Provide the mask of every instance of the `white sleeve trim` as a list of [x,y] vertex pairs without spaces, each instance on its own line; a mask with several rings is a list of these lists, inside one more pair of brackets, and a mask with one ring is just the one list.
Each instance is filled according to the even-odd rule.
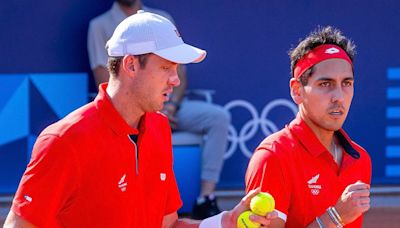
[[280,211],[275,209],[275,210],[278,214],[278,217],[285,221],[285,223],[287,219],[287,215]]
[[200,223],[199,228],[222,228],[222,217],[226,212],[225,210],[217,215],[210,217],[204,220]]

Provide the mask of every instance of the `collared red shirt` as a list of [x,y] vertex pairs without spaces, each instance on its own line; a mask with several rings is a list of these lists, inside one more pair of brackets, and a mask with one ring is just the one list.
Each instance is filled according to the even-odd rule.
[[[106,93],[106,84],[102,84],[98,97],[94,101],[76,110],[61,120],[45,129],[38,138],[33,149],[31,160],[22,178],[12,206],[13,212],[38,227],[161,227],[163,217],[178,210],[182,205],[173,170],[172,161],[171,133],[167,118],[159,113],[147,113],[142,117],[139,129],[131,128],[115,109]],[[137,145],[129,138],[129,134],[139,134]],[[137,157],[137,147],[140,151],[139,161]]]
[[[367,152],[361,147],[352,141],[342,129],[335,133],[344,149],[342,161],[340,168],[336,163],[328,150],[321,143],[311,129],[298,115],[290,124],[280,131],[266,138],[258,147],[250,160],[246,175],[246,192],[261,186],[261,190],[272,194],[276,202],[276,208],[280,213],[279,217],[286,221],[285,227],[305,227],[314,221],[316,217],[322,215],[329,206],[334,206],[347,186],[360,180],[369,184],[371,180],[371,161]],[[362,227],[362,216],[361,216],[346,227]]]

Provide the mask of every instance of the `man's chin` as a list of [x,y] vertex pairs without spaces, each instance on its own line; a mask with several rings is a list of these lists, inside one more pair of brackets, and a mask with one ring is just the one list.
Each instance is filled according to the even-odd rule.
[[153,107],[155,108],[151,111],[154,112],[161,112],[163,110],[163,106],[165,105],[161,104],[163,105],[160,105],[156,107]]
[[343,122],[342,124],[338,124],[332,125],[327,127],[328,130],[333,131],[337,131],[341,129],[343,125]]

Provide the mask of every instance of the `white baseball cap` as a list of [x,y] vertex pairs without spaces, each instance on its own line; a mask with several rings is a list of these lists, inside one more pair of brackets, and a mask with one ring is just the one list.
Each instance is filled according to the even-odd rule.
[[166,18],[156,14],[139,10],[136,14],[130,16],[124,20],[118,25],[109,41],[107,42],[106,47],[109,56],[115,57],[129,55],[137,55],[149,53],[153,53],[165,59],[179,64],[196,63],[200,62],[206,57],[206,51],[192,46],[185,43],[184,42],[175,26]]

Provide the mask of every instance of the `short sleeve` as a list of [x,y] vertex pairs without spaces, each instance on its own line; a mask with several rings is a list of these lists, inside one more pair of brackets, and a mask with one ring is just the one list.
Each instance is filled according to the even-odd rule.
[[357,145],[360,149],[359,150],[361,157],[360,159],[362,162],[360,166],[360,173],[364,174],[363,175],[362,181],[363,181],[368,184],[371,184],[372,170],[372,164],[371,159],[368,153],[361,147]]
[[163,214],[167,215],[177,211],[182,206],[182,202],[181,200],[179,191],[175,176],[171,166],[169,177],[170,176],[171,177],[168,182],[168,186],[167,203],[165,211],[165,213]]
[[173,161],[172,144],[172,140],[171,131],[168,120],[161,112],[162,118],[163,127],[160,128],[164,130],[165,139],[166,137],[167,141],[163,144],[168,148],[168,166],[167,171],[168,169],[168,175],[166,175],[172,177],[168,179],[168,183],[167,187],[168,187],[167,201],[164,215],[167,215],[172,213],[178,211],[179,208],[181,208],[183,203],[180,197],[179,189],[178,186],[173,168]]
[[278,157],[272,152],[268,150],[264,149],[260,149],[255,152],[252,157],[249,163],[247,170],[245,179],[246,185],[246,192],[261,186],[261,191],[270,193],[274,197],[275,201],[275,208],[286,215],[288,214],[288,210],[290,197],[290,191],[287,185],[290,185],[289,180],[285,180],[284,170],[280,163]]
[[98,21],[92,21],[89,25],[87,42],[88,54],[89,58],[90,66],[92,70],[99,66],[107,67],[107,63],[108,57],[107,52],[105,46],[108,38],[105,30],[102,26]]
[[51,227],[56,225],[56,217],[65,207],[68,201],[72,200],[77,187],[78,171],[74,152],[68,144],[64,143],[62,139],[57,136],[51,135],[43,135],[38,138],[33,149],[31,160],[27,167],[26,171],[23,175],[13,202],[12,211],[21,217],[33,224],[40,227]]

